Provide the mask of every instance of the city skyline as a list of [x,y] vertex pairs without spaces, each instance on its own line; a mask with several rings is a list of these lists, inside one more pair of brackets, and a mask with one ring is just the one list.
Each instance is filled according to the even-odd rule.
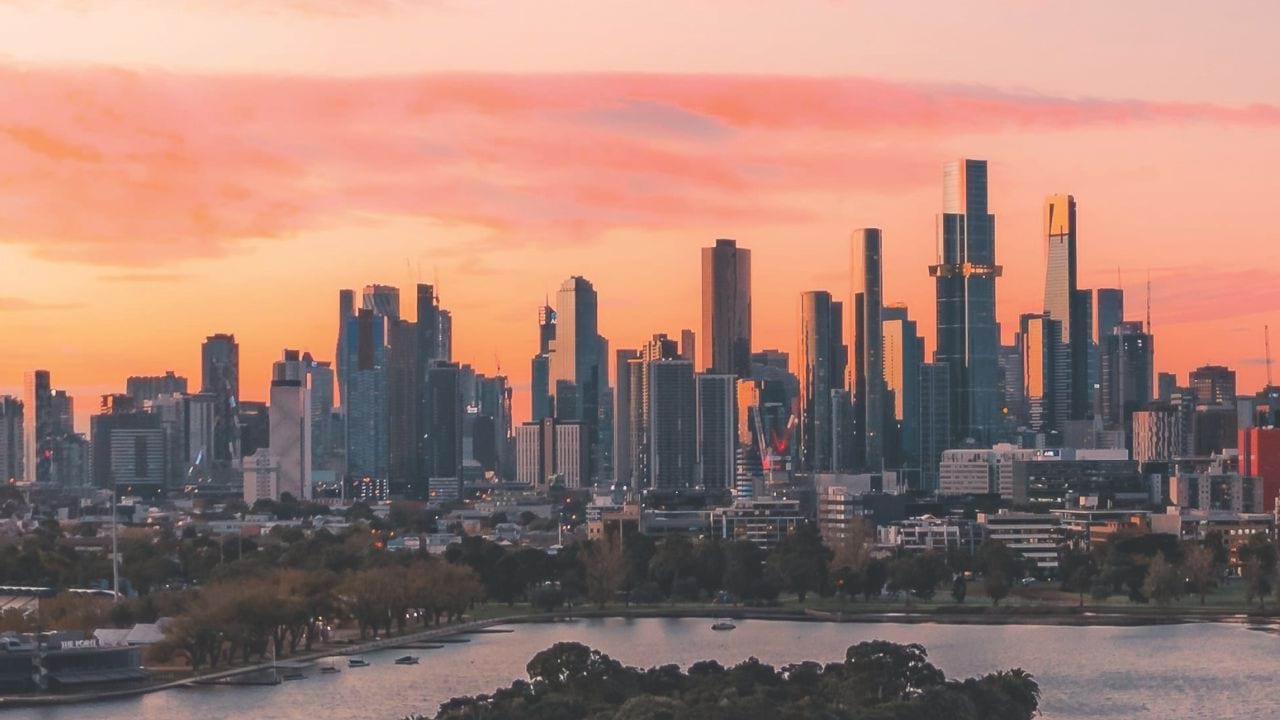
[[[729,18],[701,7],[659,3],[627,19],[632,43],[607,43],[627,9],[578,12],[568,2],[522,7],[301,0],[283,8],[207,3],[179,12],[127,0],[88,0],[40,7],[0,3],[0,25],[13,30],[0,71],[6,103],[0,104],[0,263],[11,270],[0,300],[0,334],[29,338],[0,360],[0,391],[18,395],[24,371],[47,366],[74,397],[113,393],[130,374],[199,373],[194,346],[211,333],[234,333],[243,349],[244,396],[266,400],[272,363],[286,346],[331,360],[333,288],[434,282],[459,320],[454,355],[493,375],[500,365],[518,389],[517,418],[528,418],[529,309],[570,275],[587,276],[600,292],[600,332],[615,347],[635,346],[655,332],[699,327],[697,250],[724,236],[753,252],[753,346],[795,351],[795,297],[820,288],[846,298],[847,233],[865,225],[884,229],[885,303],[905,302],[933,353],[932,280],[919,269],[933,262],[940,164],[960,156],[988,159],[1002,277],[996,314],[1008,344],[1021,313],[1043,310],[1043,198],[1067,192],[1079,201],[1079,286],[1125,286],[1136,318],[1150,269],[1159,370],[1184,373],[1205,362],[1230,365],[1248,389],[1262,385],[1262,325],[1280,323],[1280,300],[1264,269],[1278,259],[1267,217],[1271,158],[1280,150],[1280,87],[1258,16],[1211,6],[1036,5],[1011,12],[999,4],[918,14],[883,4],[815,3],[796,13],[779,2],[751,2]],[[1017,64],[1047,17],[1059,35],[1090,52]],[[962,24],[973,32],[966,54],[943,67],[929,60],[942,34]],[[502,16],[525,16],[535,42],[512,43]],[[417,39],[393,53],[344,52],[407,34]],[[1219,58],[1211,68],[1181,50],[1190,42]],[[1135,38],[1125,29],[1138,20],[1151,32]],[[82,430],[91,402],[77,405]]]

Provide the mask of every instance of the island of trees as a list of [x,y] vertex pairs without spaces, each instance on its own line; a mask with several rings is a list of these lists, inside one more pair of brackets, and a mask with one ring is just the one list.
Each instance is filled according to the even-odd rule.
[[871,640],[849,647],[844,662],[829,663],[803,662],[775,668],[754,658],[727,668],[714,661],[696,662],[685,671],[672,664],[643,670],[626,666],[598,651],[577,643],[560,643],[535,655],[527,665],[528,681],[521,680],[490,695],[456,698],[441,705],[436,720],[493,720],[513,718],[528,720],[752,720],[756,719],[905,720],[1029,720],[1037,714],[1040,688],[1030,675],[1017,669],[961,680],[948,680],[942,671],[928,662],[924,647]]

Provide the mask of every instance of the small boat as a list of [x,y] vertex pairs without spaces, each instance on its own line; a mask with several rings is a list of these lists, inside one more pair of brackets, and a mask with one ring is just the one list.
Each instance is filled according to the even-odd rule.
[[371,664],[362,658],[355,657],[348,660],[348,666],[353,668],[362,667],[367,667]]
[[340,669],[335,665],[331,662],[321,666],[319,670],[320,674],[332,674],[339,673]]
[[733,630],[737,627],[733,622],[726,621],[715,622],[711,627],[711,629],[717,631],[728,631]]
[[305,679],[305,675],[301,670],[291,669],[287,669],[279,672],[280,678],[284,681],[291,681]]
[[415,656],[407,655],[397,658],[394,662],[398,665],[415,665],[419,663],[419,658]]

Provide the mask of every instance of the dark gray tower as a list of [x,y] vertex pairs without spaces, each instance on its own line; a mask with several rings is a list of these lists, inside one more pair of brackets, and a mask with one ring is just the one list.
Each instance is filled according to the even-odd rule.
[[851,310],[854,340],[854,370],[851,391],[856,411],[856,421],[862,442],[860,455],[866,470],[880,473],[884,468],[884,425],[886,414],[884,400],[886,392],[884,374],[882,311],[883,307],[882,234],[878,228],[857,229],[852,236],[852,285]]
[[713,247],[702,249],[702,329],[700,369],[713,374],[733,374],[742,379],[750,376],[751,332],[751,296],[750,251],[738,248],[734,240],[718,239]]

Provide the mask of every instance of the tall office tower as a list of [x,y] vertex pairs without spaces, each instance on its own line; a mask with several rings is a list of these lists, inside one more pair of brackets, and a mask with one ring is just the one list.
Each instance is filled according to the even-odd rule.
[[615,369],[613,446],[614,488],[631,487],[634,453],[632,442],[632,394],[630,364],[632,360],[639,358],[639,351],[632,349],[617,349],[615,353]]
[[824,291],[810,291],[802,294],[800,313],[799,368],[800,455],[802,464],[811,472],[827,472],[836,470],[836,459],[832,445],[832,428],[833,408],[831,390],[842,387],[846,368],[847,350],[843,342],[842,323],[842,303],[832,301],[831,293]]
[[1100,288],[1095,291],[1095,320],[1094,324],[1095,342],[1101,345],[1104,339],[1114,334],[1114,329],[1124,321],[1124,297],[1123,290],[1118,288]]
[[694,382],[693,364],[683,360],[657,360],[649,363],[647,372],[648,394],[647,450],[648,454],[649,486],[656,489],[684,489],[693,487],[697,481],[696,392]]
[[1159,372],[1157,375],[1157,384],[1156,401],[1166,403],[1171,401],[1173,395],[1178,391],[1177,378],[1176,373]]
[[953,435],[951,411],[950,366],[944,363],[921,363],[920,368],[920,433],[921,485],[920,489],[926,491],[936,491],[939,486],[938,469],[941,455],[949,446]]
[[1144,331],[1142,321],[1129,321],[1120,323],[1104,341],[1101,353],[1101,398],[1103,419],[1109,426],[1132,431],[1131,418],[1133,412],[1149,404],[1152,399],[1154,345],[1152,336]]
[[348,360],[354,356],[354,351],[350,346],[351,341],[348,336],[348,329],[351,325],[350,320],[356,316],[355,293],[350,289],[342,289],[339,293],[339,311],[338,338],[335,358],[338,395],[339,403],[344,413],[347,405],[348,377],[351,370]]
[[383,484],[388,477],[390,461],[388,427],[388,336],[389,318],[367,308],[361,308],[347,322],[348,352],[346,361],[347,391],[342,399],[346,429],[347,477],[353,479],[371,479]]
[[1020,318],[1018,342],[1023,363],[1022,380],[1022,394],[1025,399],[1029,429],[1035,432],[1065,432],[1072,407],[1069,346],[1061,341],[1062,324],[1046,314],[1022,314]]
[[393,286],[376,284],[365,285],[362,291],[362,308],[372,311],[379,315],[392,318],[401,318],[399,289]]
[[12,483],[24,479],[24,466],[23,440],[24,428],[24,404],[16,398],[7,396],[0,396],[0,483],[8,482]]
[[997,384],[1000,337],[995,315],[996,281],[1002,271],[995,258],[995,218],[988,211],[987,193],[988,175],[986,161],[963,159],[948,164],[944,171],[944,209],[937,219],[937,264],[930,266],[930,274],[936,278],[937,314],[937,340],[935,361],[949,366],[952,398],[952,430],[956,440],[972,439],[980,445],[988,444],[998,433],[1000,420]]
[[239,440],[242,458],[247,457],[260,450],[268,451],[269,447],[269,434],[270,430],[269,415],[269,408],[267,402],[243,401],[238,404],[237,420],[239,428]]
[[[598,332],[598,301],[596,292],[590,282],[578,275],[565,280],[557,294],[556,315],[556,336],[551,344],[550,371],[550,386],[555,394],[555,414],[557,418],[578,418],[585,426],[588,458],[594,459],[599,430],[599,406],[607,384],[607,369],[601,367],[602,354],[600,349],[603,341]],[[596,468],[589,463],[584,484],[594,482]],[[573,394],[571,398],[562,397],[567,390]]]
[[440,359],[440,309],[433,285],[419,283],[416,287],[416,316],[415,326],[417,331],[421,373],[423,378],[431,360]]
[[313,469],[331,469],[334,452],[332,441],[333,436],[334,384],[334,373],[331,362],[315,360],[310,353],[303,353],[302,360],[306,371],[311,400],[311,421],[312,463]]
[[1190,372],[1189,379],[1189,385],[1197,405],[1233,405],[1236,398],[1236,372],[1226,367],[1215,365],[1204,365]]
[[24,476],[25,482],[43,484],[52,482],[52,460],[57,422],[53,406],[50,373],[46,370],[36,370],[24,374],[24,420],[23,431]]
[[916,322],[910,319],[906,305],[887,305],[882,310],[883,374],[887,392],[885,401],[890,406],[885,418],[892,418],[895,432],[886,434],[887,438],[892,436],[895,442],[885,448],[886,467],[919,469],[920,387],[920,366],[924,361],[924,340],[918,335]]
[[532,421],[539,423],[542,419],[553,416],[552,399],[550,384],[550,355],[544,353],[533,356],[531,363],[531,413]]
[[461,383],[461,370],[457,364],[438,361],[429,369],[427,384],[428,422],[424,430],[428,452],[426,469],[429,497],[435,500],[460,498],[462,489],[463,419],[464,413]]
[[215,422],[215,443],[212,455],[212,464],[216,475],[225,474],[240,456],[237,416],[239,399],[239,369],[238,344],[232,334],[216,334],[207,337],[202,346],[202,369],[201,392],[213,395],[216,399]]
[[273,364],[269,404],[269,450],[277,468],[277,489],[282,495],[287,492],[298,500],[310,499],[312,495],[312,408],[308,368],[299,351],[285,349],[281,359]]
[[[1085,319],[1088,309],[1084,305],[1085,300],[1077,288],[1077,244],[1076,205],[1073,195],[1050,195],[1044,202],[1044,226],[1047,262],[1044,296],[1044,313],[1059,324],[1061,338],[1059,342],[1065,346],[1064,351],[1055,353],[1063,358],[1066,364],[1054,369],[1065,381],[1066,394],[1063,398],[1068,419],[1082,419],[1088,415],[1088,356],[1090,337]],[[1062,430],[1066,421],[1057,427]]]
[[129,376],[126,381],[126,393],[131,396],[140,407],[162,395],[183,394],[188,392],[188,378],[176,375],[174,371],[169,370],[162,376]]
[[751,273],[750,250],[738,248],[735,240],[718,239],[713,247],[702,248],[702,313],[700,369],[713,374],[732,374],[744,378],[750,376],[751,334],[752,327],[751,308]]
[[125,394],[103,395],[99,414],[91,416],[92,457],[92,476],[94,485],[100,488],[113,488],[122,496],[156,497],[163,493],[169,474],[168,466],[169,448],[161,417],[157,414],[144,412]]
[[402,319],[387,318],[387,366],[388,458],[387,489],[392,497],[425,499],[425,491],[421,463],[423,457],[422,424],[425,415],[424,392],[420,383],[430,369],[425,369],[420,344],[422,337],[417,324]]
[[850,323],[854,344],[852,381],[849,388],[855,407],[855,423],[862,446],[856,450],[864,468],[874,473],[884,470],[885,378],[883,356],[884,348],[882,320],[883,299],[882,258],[882,234],[879,229],[866,228],[854,231],[851,242],[851,272]]
[[662,333],[655,335],[638,350],[636,357],[626,360],[625,374],[622,368],[618,369],[619,385],[618,398],[622,397],[623,374],[626,375],[627,396],[626,401],[628,416],[625,420],[615,420],[627,426],[627,443],[630,467],[631,474],[628,488],[635,489],[651,486],[650,441],[651,396],[650,373],[652,363],[663,360],[676,360],[681,358],[677,342]]
[[60,437],[75,434],[74,420],[75,416],[74,407],[74,398],[64,390],[54,390],[51,402],[54,421],[54,431],[56,436]]
[[732,489],[736,474],[737,426],[736,375],[724,375],[700,374],[695,377],[696,393],[696,415],[697,431],[698,485],[709,490]]
[[1002,412],[1004,416],[1003,433],[1004,437],[1013,437],[1019,428],[1028,424],[1025,392],[1023,360],[1020,337],[1016,337],[1012,345],[1001,345],[998,358],[999,376],[1002,404]]
[[551,351],[552,342],[556,337],[556,331],[557,315],[555,309],[546,303],[538,309],[539,343],[539,353],[547,353]]

